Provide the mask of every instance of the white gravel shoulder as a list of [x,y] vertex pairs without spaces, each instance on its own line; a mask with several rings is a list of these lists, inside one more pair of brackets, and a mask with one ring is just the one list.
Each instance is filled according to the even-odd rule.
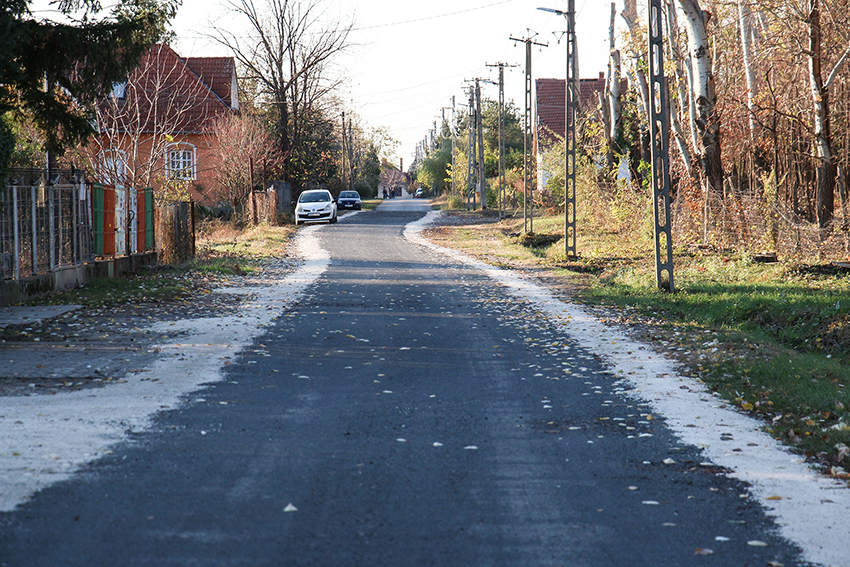
[[[604,357],[623,380],[624,392],[651,405],[653,413],[664,417],[668,425],[683,442],[702,448],[707,461],[731,470],[730,475],[751,485],[751,494],[775,519],[783,536],[801,548],[807,561],[820,565],[834,567],[850,567],[850,521],[846,518],[850,505],[850,491],[845,484],[825,477],[810,469],[802,458],[793,454],[761,429],[761,422],[731,409],[695,380],[678,374],[676,362],[653,351],[650,346],[631,339],[625,332],[603,324],[591,313],[574,304],[558,299],[548,290],[510,271],[494,267],[459,252],[436,245],[421,236],[422,230],[436,219],[440,212],[431,212],[420,220],[406,226],[405,237],[432,250],[483,271],[513,294],[531,302],[541,312],[547,315],[582,346]],[[720,434],[731,434],[735,442],[721,441]]]
[[146,429],[156,413],[177,407],[186,401],[188,395],[204,384],[221,380],[224,363],[228,358],[232,359],[307,289],[325,270],[330,262],[329,254],[322,249],[315,234],[318,227],[307,227],[300,230],[294,243],[299,257],[305,260],[296,270],[280,280],[271,280],[262,286],[218,290],[225,293],[250,294],[238,315],[158,324],[168,329],[185,331],[181,342],[157,345],[164,354],[149,369],[128,375],[124,381],[101,388],[59,394],[3,398],[0,407],[0,511],[9,511],[41,489],[67,478],[86,464],[110,452],[110,447],[126,439],[129,433]]

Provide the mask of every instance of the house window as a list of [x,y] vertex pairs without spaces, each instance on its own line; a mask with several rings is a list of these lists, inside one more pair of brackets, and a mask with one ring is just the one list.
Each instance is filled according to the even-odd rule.
[[127,82],[119,82],[117,83],[113,83],[113,88],[111,96],[115,99],[124,100],[126,97],[126,92]]
[[127,161],[125,152],[121,150],[109,149],[100,153],[100,178],[101,182],[107,185],[122,185],[126,183],[126,167]]
[[167,150],[167,171],[169,180],[192,180],[196,179],[195,157],[195,148],[191,146],[184,147],[173,146]]

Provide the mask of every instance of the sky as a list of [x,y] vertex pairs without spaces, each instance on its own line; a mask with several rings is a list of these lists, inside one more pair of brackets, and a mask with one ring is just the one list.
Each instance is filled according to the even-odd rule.
[[[561,36],[567,25],[564,17],[536,9],[544,7],[567,11],[567,0],[310,0],[321,3],[331,18],[353,19],[355,31],[348,37],[353,46],[338,59],[333,71],[346,79],[340,95],[348,112],[358,114],[367,128],[385,127],[400,143],[395,156],[404,160],[405,170],[412,161],[417,143],[427,137],[436,120],[439,128],[444,107],[448,119],[453,95],[458,109],[469,102],[465,90],[475,78],[498,81],[498,68],[487,66],[501,62],[518,66],[505,69],[505,99],[514,101],[521,114],[524,109],[524,45],[509,38],[530,38],[549,47],[533,47],[532,78],[564,78],[566,71],[566,46]],[[240,34],[243,23],[226,8],[228,0],[184,0],[172,27],[177,37],[174,47],[181,56],[227,56],[225,49],[208,38],[212,25]],[[600,0],[576,0],[579,73],[580,78],[595,78],[607,68],[608,34],[611,3]],[[481,96],[498,100],[498,87],[484,82]],[[617,0],[617,11],[622,10],[622,0]],[[617,15],[617,26],[622,27],[622,19]],[[254,0],[258,7],[267,0]]]

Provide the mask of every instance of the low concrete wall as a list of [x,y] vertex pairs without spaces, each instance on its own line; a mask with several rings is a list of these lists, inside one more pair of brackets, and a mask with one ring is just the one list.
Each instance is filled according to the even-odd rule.
[[0,280],[0,306],[12,305],[36,296],[82,286],[92,280],[106,277],[111,278],[120,277],[137,272],[144,267],[155,266],[159,263],[156,252],[145,253],[100,260],[83,265],[59,269],[55,272],[26,277],[19,280]]

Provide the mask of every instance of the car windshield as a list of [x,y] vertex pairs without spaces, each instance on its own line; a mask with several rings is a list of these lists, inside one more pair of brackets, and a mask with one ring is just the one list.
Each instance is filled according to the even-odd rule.
[[358,193],[354,191],[344,191],[340,193],[340,198],[358,198],[360,197]]
[[309,203],[326,202],[331,200],[330,192],[324,191],[311,191],[309,192],[302,193],[299,199],[299,203]]

